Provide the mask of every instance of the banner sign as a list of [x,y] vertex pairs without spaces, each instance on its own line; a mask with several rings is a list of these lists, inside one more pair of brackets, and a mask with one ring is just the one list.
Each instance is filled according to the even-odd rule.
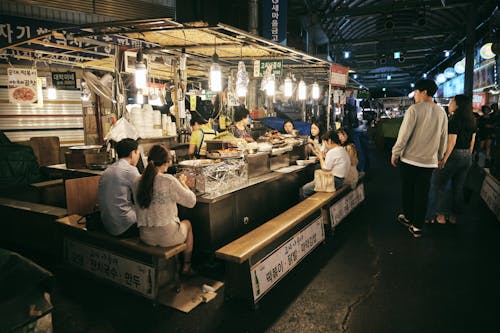
[[[114,54],[115,50],[114,45],[123,46],[129,48],[149,48],[156,45],[149,43],[117,35],[90,36],[83,38],[75,38],[74,34],[83,32],[79,29],[70,28],[67,24],[63,24],[55,22],[30,19],[21,17],[0,15],[0,49],[16,43],[21,43],[42,35],[47,35],[41,40],[45,43],[57,44],[63,46],[71,46],[81,48],[81,52],[64,53],[58,54],[53,52],[53,50],[47,51],[46,47],[32,43],[29,50],[24,50],[4,49],[0,51],[0,60],[7,60],[10,58],[20,59],[49,61],[50,60],[68,62],[83,62],[101,59]],[[99,42],[109,43],[111,45],[97,45],[92,42],[93,39]]]
[[336,65],[332,64],[330,67],[330,85],[333,86],[344,87],[347,85],[348,79],[348,68],[344,67],[345,66]]
[[485,177],[480,191],[480,195],[483,200],[499,221],[500,221],[500,182],[488,173],[487,173]]
[[352,191],[334,204],[329,208],[330,212],[331,226],[333,228],[337,225],[351,212],[362,202],[363,202],[365,197],[364,188],[363,184],[359,184],[356,189]]
[[275,42],[280,43],[283,45],[286,45],[287,25],[287,4],[288,0],[262,0],[262,9],[261,13],[262,23],[262,36]]
[[275,74],[275,77],[280,76],[282,75],[283,69],[283,61],[281,60],[255,60],[254,63],[254,77],[260,77],[264,76],[269,67],[271,70],[271,74]]
[[283,277],[289,272],[306,256],[325,239],[322,216],[321,216],[311,222],[305,227],[285,242],[278,248],[250,269],[250,276],[252,283],[253,295],[254,301],[258,300],[269,290]]
[[76,73],[74,72],[69,71],[65,72],[52,72],[52,84],[56,89],[63,90],[72,90],[77,89],[77,82]]
[[64,244],[64,258],[65,262],[73,266],[91,273],[97,276],[114,282],[141,294],[150,299],[154,298],[155,282],[155,268],[136,261],[126,258],[96,247],[91,246],[65,237]]
[[8,85],[9,103],[22,104],[34,104],[37,100],[37,70],[32,68],[7,68],[8,80]]

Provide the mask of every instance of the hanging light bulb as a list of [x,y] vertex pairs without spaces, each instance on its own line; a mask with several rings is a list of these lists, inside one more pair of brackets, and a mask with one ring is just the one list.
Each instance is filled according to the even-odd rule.
[[288,98],[292,96],[293,92],[293,84],[292,80],[288,77],[284,80],[284,96]]
[[222,91],[222,76],[221,69],[218,63],[218,56],[215,52],[212,58],[212,64],[210,68],[210,88],[212,92],[218,92]]
[[144,102],[144,98],[142,89],[139,89],[137,92],[136,100],[136,104],[141,104],[141,106]]
[[147,85],[147,70],[146,66],[143,61],[143,57],[142,50],[141,48],[137,54],[135,70],[135,84],[137,89],[146,89]]
[[47,96],[48,100],[53,100],[57,99],[57,92],[55,87],[52,86],[47,88]]
[[266,86],[266,92],[267,96],[274,96],[275,94],[275,80],[273,75],[271,75],[267,81]]
[[239,61],[238,66],[237,78],[236,83],[236,90],[238,97],[245,97],[247,93],[247,88],[249,81],[249,79],[248,74],[246,70],[245,64],[243,61]]
[[306,98],[307,93],[306,88],[307,90],[305,82],[302,79],[299,83],[298,88],[298,99],[301,100],[305,100]]
[[314,82],[312,86],[312,98],[316,100],[319,99],[320,95],[320,89],[318,84],[316,83],[318,82]]
[[391,80],[392,78],[391,74],[388,74],[387,76],[387,80]]

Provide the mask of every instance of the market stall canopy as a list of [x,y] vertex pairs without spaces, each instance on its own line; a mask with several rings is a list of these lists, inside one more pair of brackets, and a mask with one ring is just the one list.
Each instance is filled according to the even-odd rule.
[[[173,60],[184,52],[187,56],[188,78],[193,79],[206,77],[212,56],[216,52],[224,69],[236,68],[239,60],[283,60],[283,71],[300,74],[306,79],[310,77],[316,80],[328,80],[328,73],[331,63],[325,60],[307,54],[224,24],[210,26],[203,22],[179,23],[169,19],[150,19],[109,22],[56,29],[35,37],[0,47],[0,59],[7,60],[11,58],[52,63],[113,72],[117,63],[116,55],[118,49],[135,52],[140,49],[148,56],[150,75],[159,79],[171,79],[174,74]],[[127,61],[126,57],[122,61]]]

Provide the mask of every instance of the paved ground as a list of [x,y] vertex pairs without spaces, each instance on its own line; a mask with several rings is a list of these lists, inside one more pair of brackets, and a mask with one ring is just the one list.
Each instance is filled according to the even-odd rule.
[[264,298],[258,310],[254,311],[241,304],[223,301],[223,290],[211,303],[203,304],[187,315],[162,306],[154,307],[142,299],[94,281],[55,269],[58,278],[54,301],[55,305],[54,320],[56,332],[197,332],[398,332],[500,332],[500,325],[497,320],[500,291],[498,280],[500,249],[498,238],[500,224],[487,210],[476,194],[472,196],[457,226],[434,226],[426,228],[423,239],[413,239],[406,230],[394,221],[400,206],[398,171],[388,165],[388,156],[380,152],[373,152],[374,163],[367,187],[367,200],[336,231],[334,237],[318,249]]

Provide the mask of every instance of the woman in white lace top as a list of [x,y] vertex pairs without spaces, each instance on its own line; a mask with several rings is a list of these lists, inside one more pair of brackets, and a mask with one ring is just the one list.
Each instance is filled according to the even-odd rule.
[[156,144],[150,150],[148,156],[148,164],[143,174],[138,180],[136,188],[136,197],[137,222],[140,232],[140,238],[148,245],[168,247],[186,242],[187,248],[184,252],[184,264],[181,272],[188,275],[191,271],[191,258],[193,247],[193,236],[191,224],[188,220],[179,221],[177,203],[191,209],[196,203],[196,197],[186,184],[186,176],[181,174],[178,179],[169,174],[165,174],[169,164],[170,154],[166,148]]

